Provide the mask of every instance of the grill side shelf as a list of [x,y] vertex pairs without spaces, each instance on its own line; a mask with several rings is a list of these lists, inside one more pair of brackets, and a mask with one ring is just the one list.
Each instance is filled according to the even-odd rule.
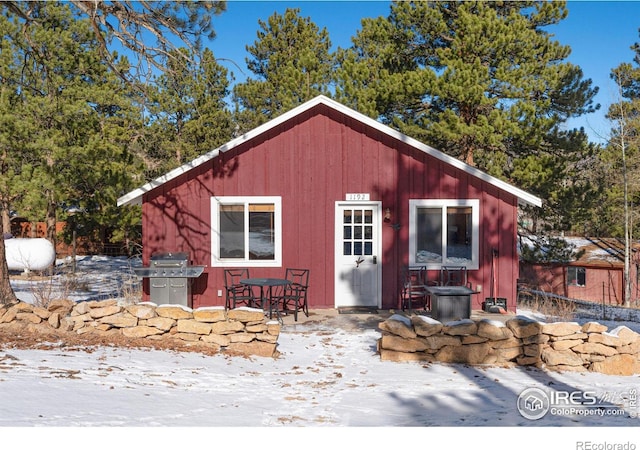
[[164,270],[161,268],[151,268],[149,267],[133,268],[134,273],[141,278],[197,278],[203,273],[205,266],[187,266],[180,270]]

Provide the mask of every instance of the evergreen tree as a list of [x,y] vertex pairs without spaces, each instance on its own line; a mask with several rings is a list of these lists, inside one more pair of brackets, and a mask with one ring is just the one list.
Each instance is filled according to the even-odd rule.
[[583,80],[582,69],[565,61],[571,49],[552,40],[547,28],[566,18],[567,10],[564,2],[526,2],[393,2],[389,17],[364,20],[351,48],[338,52],[339,69],[336,73],[337,98],[369,115],[470,164],[532,192],[545,200],[543,210],[528,210],[535,223],[556,229],[568,229],[575,217],[584,213],[584,209],[592,188],[585,177],[581,161],[591,158],[595,148],[589,143],[583,130],[562,130],[567,120],[599,108],[592,101],[598,89],[591,87],[591,80]]
[[321,94],[328,95],[333,64],[330,52],[331,43],[326,29],[321,30],[308,18],[300,17],[300,9],[287,9],[283,16],[275,13],[266,22],[259,20],[258,39],[247,50],[251,56],[247,61],[249,70],[257,77],[238,84],[234,88],[233,96],[238,112],[236,119],[241,132],[245,132],[308,100]]
[[145,148],[141,149],[146,168],[146,179],[154,178],[219,146],[231,139],[233,130],[231,113],[225,101],[229,94],[229,82],[227,70],[218,64],[212,52],[206,49],[197,63],[191,63],[193,58],[172,58],[170,70],[158,77],[153,85],[149,90],[150,94],[147,106],[149,127],[146,133]]
[[[210,17],[225,10],[225,3],[220,1],[202,2],[179,1],[171,2],[135,2],[126,1],[71,1],[67,3],[7,1],[0,3],[1,62],[0,83],[0,121],[7,126],[0,131],[0,190],[0,205],[5,213],[14,199],[12,189],[17,188],[17,195],[24,197],[23,207],[37,207],[23,193],[34,192],[32,186],[37,183],[40,200],[46,202],[45,215],[50,225],[55,225],[57,206],[79,203],[89,198],[88,204],[101,206],[102,222],[114,219],[113,206],[107,214],[98,196],[115,206],[115,199],[131,188],[131,181],[140,181],[136,171],[122,178],[122,168],[131,169],[130,157],[121,142],[134,136],[129,105],[121,99],[109,100],[109,91],[118,95],[129,88],[144,86],[140,79],[145,74],[123,62],[116,52],[110,52],[108,48],[114,38],[140,61],[165,72],[170,51],[179,41],[194,51],[199,49],[201,36],[214,36]],[[4,249],[4,241],[0,239],[0,302],[11,302],[17,300],[10,284]],[[125,230],[140,220],[139,214],[121,210],[118,215]],[[109,180],[108,187],[98,193],[95,189],[97,180]],[[118,85],[106,71],[107,67],[127,83]],[[18,180],[27,180],[26,173],[30,173],[28,184],[10,181],[12,177],[21,176]],[[82,164],[91,164],[89,175],[83,177]]]

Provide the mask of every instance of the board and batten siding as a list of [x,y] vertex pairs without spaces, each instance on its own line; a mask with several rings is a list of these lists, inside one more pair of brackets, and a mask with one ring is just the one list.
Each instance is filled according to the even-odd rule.
[[377,256],[383,265],[382,306],[386,309],[398,307],[400,269],[408,261],[409,199],[480,199],[480,268],[468,274],[473,286],[482,285],[482,293],[474,296],[474,308],[480,308],[484,298],[489,296],[492,247],[499,251],[498,296],[507,297],[511,305],[515,305],[518,260],[516,252],[516,230],[517,198],[469,174],[334,109],[321,105],[282,123],[199,166],[144,194],[143,199],[143,261],[147,262],[153,253],[163,251],[189,251],[192,264],[208,266],[203,275],[192,284],[193,307],[224,305],[224,296],[218,297],[218,291],[224,290],[223,268],[211,267],[211,196],[280,196],[282,200],[282,268],[249,268],[253,277],[282,277],[286,267],[310,268],[309,304],[313,308],[334,308],[334,226],[335,202],[344,200],[348,192],[367,192],[371,201],[382,201],[382,210],[391,209],[391,221],[382,225],[382,255]]

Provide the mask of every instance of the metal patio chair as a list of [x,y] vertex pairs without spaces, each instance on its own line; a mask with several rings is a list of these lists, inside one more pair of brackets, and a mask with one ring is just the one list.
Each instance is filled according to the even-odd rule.
[[309,269],[303,269],[287,268],[285,272],[285,278],[291,283],[283,288],[279,296],[279,300],[282,305],[282,310],[286,312],[293,310],[294,317],[294,321],[297,321],[298,311],[302,311],[307,317],[309,316],[307,295],[309,275]]
[[426,266],[420,267],[404,267],[401,280],[401,308],[403,311],[408,309],[410,313],[414,309],[414,305],[418,305],[425,310],[430,310],[430,295],[427,290],[427,286],[434,283],[427,282],[427,275]]
[[225,269],[224,271],[226,296],[225,303],[225,310],[234,309],[238,306],[245,306],[254,307],[258,300],[253,293],[251,287],[241,284],[239,280],[249,278],[249,269]]
[[464,266],[442,266],[440,276],[440,284],[443,286],[462,286],[471,287],[467,277],[467,268]]

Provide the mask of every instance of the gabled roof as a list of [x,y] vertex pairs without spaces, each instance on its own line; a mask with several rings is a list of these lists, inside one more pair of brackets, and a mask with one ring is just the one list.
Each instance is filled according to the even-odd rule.
[[119,198],[117,202],[118,206],[131,205],[140,205],[144,194],[154,189],[192,169],[242,144],[319,105],[324,105],[352,118],[389,136],[405,143],[429,155],[442,161],[517,197],[519,203],[541,207],[542,203],[541,199],[511,185],[457,159],[435,149],[352,109],[345,106],[323,95],[316,97],[248,132],[205,154],[130,192]]

